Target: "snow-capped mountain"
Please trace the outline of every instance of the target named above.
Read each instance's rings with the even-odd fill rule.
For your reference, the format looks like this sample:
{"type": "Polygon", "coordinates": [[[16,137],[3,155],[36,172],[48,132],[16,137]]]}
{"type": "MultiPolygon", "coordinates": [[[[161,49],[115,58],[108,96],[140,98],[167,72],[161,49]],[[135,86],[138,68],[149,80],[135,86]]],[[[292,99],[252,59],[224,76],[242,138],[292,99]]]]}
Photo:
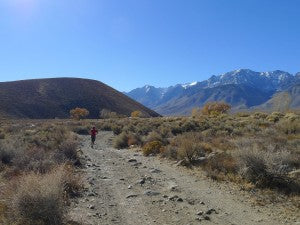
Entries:
{"type": "Polygon", "coordinates": [[[187,112],[192,108],[196,107],[200,107],[208,101],[225,101],[237,108],[247,108],[262,104],[271,98],[274,93],[286,90],[292,86],[300,83],[300,73],[293,75],[287,72],[278,70],[267,72],[257,72],[247,69],[240,69],[216,76],[212,75],[208,80],[183,84],[179,84],[165,88],[155,88],[157,87],[147,85],[141,88],[134,89],[126,94],[130,97],[162,114],[181,114],[187,112]]]}
{"type": "Polygon", "coordinates": [[[286,88],[286,85],[290,84],[296,78],[292,74],[282,71],[278,70],[270,72],[257,72],[247,69],[241,69],[233,71],[217,76],[213,76],[207,80],[207,87],[216,87],[221,85],[232,84],[244,84],[255,87],[265,90],[280,90],[286,88]]]}

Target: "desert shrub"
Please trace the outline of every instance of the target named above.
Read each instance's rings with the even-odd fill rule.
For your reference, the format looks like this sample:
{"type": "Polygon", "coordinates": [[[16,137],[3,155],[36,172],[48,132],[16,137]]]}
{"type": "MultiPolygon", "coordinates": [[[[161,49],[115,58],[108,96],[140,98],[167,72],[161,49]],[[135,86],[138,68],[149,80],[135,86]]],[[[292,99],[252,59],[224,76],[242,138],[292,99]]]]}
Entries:
{"type": "Polygon", "coordinates": [[[87,109],[83,108],[81,108],[77,107],[77,108],[70,110],[70,117],[73,119],[79,120],[84,118],[88,116],[89,115],[89,111],[87,109]]]}
{"type": "Polygon", "coordinates": [[[201,116],[201,109],[199,108],[193,108],[191,112],[191,116],[194,118],[201,116]]]}
{"type": "Polygon", "coordinates": [[[123,115],[122,115],[112,111],[108,109],[102,109],[100,112],[99,118],[100,117],[102,119],[118,118],[123,118],[127,116],[123,115]]]}
{"type": "Polygon", "coordinates": [[[220,153],[222,154],[216,154],[208,159],[204,165],[203,167],[208,173],[208,175],[212,177],[212,178],[219,179],[224,175],[226,175],[230,173],[232,174],[236,174],[238,170],[236,159],[230,155],[225,153],[220,153]]]}
{"type": "Polygon", "coordinates": [[[239,112],[235,114],[237,117],[249,117],[250,115],[250,113],[246,112],[239,112]]]}
{"type": "Polygon", "coordinates": [[[122,127],[118,125],[113,125],[112,124],[111,129],[115,135],[119,135],[122,131],[122,127]]]}
{"type": "Polygon", "coordinates": [[[276,125],[278,130],[279,130],[288,135],[289,134],[299,134],[300,132],[300,120],[299,118],[289,119],[285,118],[285,119],[279,121],[276,125]]]}
{"type": "Polygon", "coordinates": [[[293,160],[291,156],[290,152],[282,150],[277,150],[271,146],[266,150],[263,151],[252,145],[243,145],[243,147],[240,146],[240,150],[238,155],[239,165],[239,170],[242,176],[249,181],[253,183],[259,187],[265,188],[266,187],[271,188],[275,188],[281,191],[294,192],[299,192],[299,183],[292,181],[288,176],[288,172],[291,171],[292,167],[293,160]]]}
{"type": "Polygon", "coordinates": [[[6,203],[10,210],[8,216],[10,220],[12,220],[18,224],[45,225],[61,225],[63,221],[64,210],[63,199],[64,187],[62,174],[58,174],[55,172],[43,176],[35,173],[30,173],[21,177],[15,184],[11,184],[11,189],[9,193],[6,193],[5,199],[6,203]]]}
{"type": "Polygon", "coordinates": [[[70,166],[64,165],[63,165],[55,169],[59,172],[57,173],[62,173],[64,174],[63,179],[64,189],[64,193],[68,195],[68,197],[72,198],[80,196],[81,192],[82,191],[84,187],[84,183],[81,177],[75,173],[74,168],[70,166]]]}
{"type": "Polygon", "coordinates": [[[167,143],[167,141],[164,137],[163,139],[162,133],[161,135],[160,133],[156,131],[151,131],[153,132],[150,132],[146,138],[146,142],[149,142],[158,141],[165,144],[167,143]]]}
{"type": "Polygon", "coordinates": [[[113,144],[115,148],[120,149],[121,149],[129,147],[128,144],[128,133],[124,132],[121,133],[117,136],[115,137],[114,142],[113,144]]]}
{"type": "Polygon", "coordinates": [[[278,122],[280,119],[284,117],[284,114],[283,114],[279,112],[275,112],[271,113],[271,114],[267,116],[267,120],[274,123],[278,122]]]}
{"type": "Polygon", "coordinates": [[[171,159],[176,160],[177,158],[177,146],[172,145],[172,143],[170,143],[170,145],[165,146],[167,147],[162,147],[161,150],[161,155],[162,157],[171,159]]]}
{"type": "Polygon", "coordinates": [[[268,116],[268,114],[263,112],[256,112],[252,114],[251,113],[251,118],[256,119],[266,119],[268,116]]]}
{"type": "Polygon", "coordinates": [[[28,172],[32,171],[44,174],[50,171],[57,163],[52,154],[47,153],[47,151],[41,148],[35,147],[33,148],[32,148],[20,151],[19,152],[14,158],[12,162],[13,173],[16,174],[24,172],[28,172]]]}
{"type": "Polygon", "coordinates": [[[228,112],[231,108],[232,107],[228,104],[224,102],[207,102],[203,107],[201,112],[205,115],[217,115],[228,112]]]}
{"type": "Polygon", "coordinates": [[[3,131],[0,130],[0,140],[3,139],[5,139],[5,133],[4,135],[3,131]]]}
{"type": "Polygon", "coordinates": [[[143,146],[142,151],[145,156],[151,155],[149,154],[155,154],[153,155],[160,153],[160,149],[162,148],[162,143],[159,141],[152,141],[147,143],[143,146]]]}
{"type": "Polygon", "coordinates": [[[142,142],[139,136],[139,135],[132,133],[128,133],[127,140],[127,144],[129,147],[132,146],[136,146],[141,144],[142,142]]]}
{"type": "Polygon", "coordinates": [[[173,142],[173,146],[177,146],[177,158],[180,159],[186,160],[191,163],[195,161],[200,157],[205,156],[205,152],[203,147],[201,143],[202,139],[202,137],[200,133],[190,132],[189,133],[185,133],[174,138],[175,139],[170,142],[173,142]]]}
{"type": "Polygon", "coordinates": [[[78,165],[80,164],[80,163],[77,151],[78,146],[78,142],[73,140],[74,139],[69,139],[64,142],[58,147],[59,152],[62,153],[63,157],[67,160],[69,160],[78,165]]]}
{"type": "Polygon", "coordinates": [[[77,126],[73,128],[73,132],[80,135],[88,135],[89,133],[89,127],[83,126],[77,126]]]}
{"type": "Polygon", "coordinates": [[[16,154],[15,150],[6,145],[2,144],[0,144],[0,162],[4,164],[11,164],[12,161],[16,154]]]}

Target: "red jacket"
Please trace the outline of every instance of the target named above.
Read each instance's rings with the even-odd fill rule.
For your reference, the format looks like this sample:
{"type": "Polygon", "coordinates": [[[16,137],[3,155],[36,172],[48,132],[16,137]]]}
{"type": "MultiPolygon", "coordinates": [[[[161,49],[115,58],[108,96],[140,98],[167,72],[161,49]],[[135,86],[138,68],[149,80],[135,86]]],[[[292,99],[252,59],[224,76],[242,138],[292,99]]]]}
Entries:
{"type": "Polygon", "coordinates": [[[93,128],[90,132],[91,136],[96,136],[96,135],[98,132],[98,130],[94,129],[93,128]]]}

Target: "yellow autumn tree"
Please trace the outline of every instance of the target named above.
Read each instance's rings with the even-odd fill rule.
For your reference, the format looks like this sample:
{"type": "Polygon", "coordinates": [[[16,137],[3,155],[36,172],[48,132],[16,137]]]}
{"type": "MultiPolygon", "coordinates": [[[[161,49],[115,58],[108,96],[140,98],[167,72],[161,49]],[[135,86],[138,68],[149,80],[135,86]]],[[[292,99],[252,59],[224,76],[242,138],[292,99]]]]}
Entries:
{"type": "Polygon", "coordinates": [[[89,115],[89,111],[87,109],[83,108],[81,108],[77,107],[77,108],[70,110],[70,117],[73,119],[79,120],[85,118],[89,115]]]}
{"type": "Polygon", "coordinates": [[[137,111],[133,111],[131,114],[131,117],[142,117],[143,115],[144,114],[140,111],[136,110],[137,111]]]}
{"type": "Polygon", "coordinates": [[[224,102],[208,102],[203,106],[202,111],[201,109],[202,114],[207,115],[218,115],[223,113],[227,113],[231,108],[232,107],[228,104],[224,102]]]}

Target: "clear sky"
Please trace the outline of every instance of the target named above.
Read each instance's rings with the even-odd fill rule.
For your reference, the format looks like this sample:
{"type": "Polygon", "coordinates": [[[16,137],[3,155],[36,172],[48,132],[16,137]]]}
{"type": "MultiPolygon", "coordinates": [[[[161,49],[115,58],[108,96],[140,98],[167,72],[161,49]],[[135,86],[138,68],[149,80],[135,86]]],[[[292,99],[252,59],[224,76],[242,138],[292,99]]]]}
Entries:
{"type": "Polygon", "coordinates": [[[284,70],[291,73],[300,72],[300,0],[0,0],[0,81],[4,81],[48,77],[81,77],[99,80],[121,91],[126,91],[148,84],[162,87],[180,83],[205,80],[213,74],[219,74],[239,68],[249,68],[257,71],[284,70]]]}

